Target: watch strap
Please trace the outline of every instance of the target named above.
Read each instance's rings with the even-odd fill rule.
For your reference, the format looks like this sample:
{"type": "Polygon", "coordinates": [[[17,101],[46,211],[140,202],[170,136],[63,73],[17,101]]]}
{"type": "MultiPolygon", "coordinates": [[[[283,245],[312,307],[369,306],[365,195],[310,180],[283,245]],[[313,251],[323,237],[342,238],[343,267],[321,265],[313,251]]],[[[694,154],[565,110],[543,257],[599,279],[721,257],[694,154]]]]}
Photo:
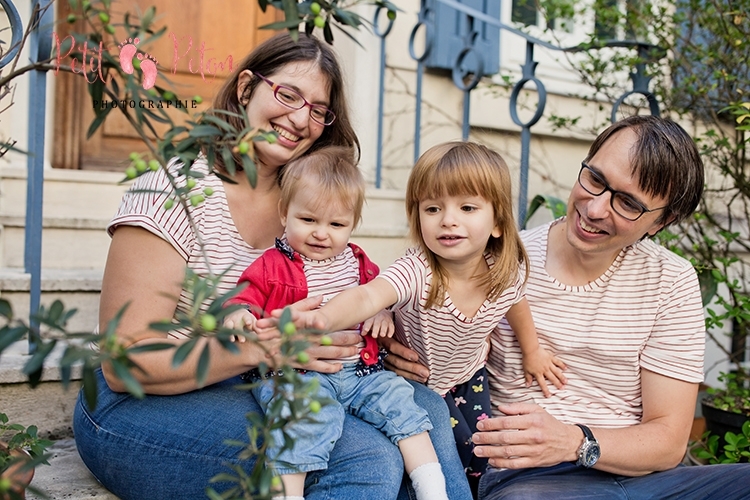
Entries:
{"type": "Polygon", "coordinates": [[[574,425],[576,425],[581,429],[586,439],[590,441],[596,441],[593,434],[590,429],[586,426],[582,424],[577,424],[574,425]]]}

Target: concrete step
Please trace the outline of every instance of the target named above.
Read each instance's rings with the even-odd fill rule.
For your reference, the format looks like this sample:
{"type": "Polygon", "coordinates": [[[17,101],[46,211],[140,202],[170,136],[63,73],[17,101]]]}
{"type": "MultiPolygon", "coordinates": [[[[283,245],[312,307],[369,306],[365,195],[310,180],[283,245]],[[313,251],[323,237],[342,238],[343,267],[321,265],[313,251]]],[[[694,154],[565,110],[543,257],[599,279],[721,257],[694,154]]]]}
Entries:
{"type": "MultiPolygon", "coordinates": [[[[105,231],[106,225],[116,211],[127,185],[117,184],[123,177],[118,173],[52,169],[45,172],[43,212],[42,267],[52,269],[103,269],[110,241],[105,231]]],[[[407,244],[406,237],[408,230],[402,193],[398,191],[368,189],[367,200],[363,210],[363,221],[354,234],[353,241],[363,246],[373,260],[381,266],[386,266],[402,253],[407,244]]],[[[24,266],[26,170],[15,167],[0,167],[0,268],[20,268],[24,266]]]]}
{"type": "MultiPolygon", "coordinates": [[[[43,492],[49,500],[118,500],[118,497],[106,490],[86,468],[77,452],[74,440],[71,438],[55,441],[55,444],[47,451],[52,454],[49,466],[41,465],[37,468],[31,485],[43,492]]],[[[28,492],[26,496],[27,500],[43,500],[40,496],[28,492]]]]}
{"type": "MultiPolygon", "coordinates": [[[[41,304],[48,306],[55,300],[61,300],[68,309],[77,308],[77,312],[69,322],[68,327],[70,332],[92,332],[98,323],[98,306],[103,270],[99,269],[42,269],[41,282],[41,304]]],[[[30,275],[17,268],[5,268],[0,270],[0,295],[11,302],[15,316],[19,318],[29,318],[29,291],[30,275]]]]}

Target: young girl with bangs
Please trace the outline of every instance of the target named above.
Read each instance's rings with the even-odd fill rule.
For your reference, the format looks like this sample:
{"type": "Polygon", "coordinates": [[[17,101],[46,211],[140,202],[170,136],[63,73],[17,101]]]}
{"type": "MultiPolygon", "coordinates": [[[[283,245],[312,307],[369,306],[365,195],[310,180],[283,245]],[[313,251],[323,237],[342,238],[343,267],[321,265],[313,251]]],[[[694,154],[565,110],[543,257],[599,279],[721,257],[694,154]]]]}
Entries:
{"type": "Polygon", "coordinates": [[[419,354],[419,361],[429,368],[430,375],[426,385],[446,398],[460,455],[474,492],[488,460],[473,456],[471,437],[478,421],[490,417],[489,391],[485,369],[491,332],[505,316],[516,334],[523,354],[523,368],[528,386],[535,378],[544,396],[550,395],[545,379],[561,389],[566,380],[562,373],[564,363],[543,349],[539,344],[524,290],[527,258],[513,220],[509,170],[501,156],[487,147],[471,142],[449,142],[432,147],[420,157],[411,173],[407,186],[406,205],[412,238],[418,243],[371,282],[340,293],[319,310],[299,313],[295,318],[298,326],[333,332],[358,323],[389,307],[395,312],[395,338],[419,354]]]}

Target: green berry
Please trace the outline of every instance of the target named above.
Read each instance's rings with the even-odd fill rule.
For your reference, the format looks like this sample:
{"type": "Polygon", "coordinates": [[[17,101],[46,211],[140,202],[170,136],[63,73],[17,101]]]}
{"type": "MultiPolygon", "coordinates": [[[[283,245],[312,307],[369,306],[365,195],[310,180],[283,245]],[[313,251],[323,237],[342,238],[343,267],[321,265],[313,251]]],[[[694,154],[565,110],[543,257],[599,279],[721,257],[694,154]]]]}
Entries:
{"type": "Polygon", "coordinates": [[[175,98],[175,94],[173,92],[169,91],[165,91],[162,95],[163,99],[170,101],[174,99],[175,98]]]}
{"type": "Polygon", "coordinates": [[[321,404],[318,400],[314,400],[310,402],[309,407],[310,411],[313,413],[319,413],[321,409],[321,404]]]}
{"type": "Polygon", "coordinates": [[[310,10],[312,14],[317,16],[320,12],[321,11],[321,7],[319,3],[317,2],[312,2],[310,6],[310,10]]]}
{"type": "Polygon", "coordinates": [[[195,207],[202,203],[205,199],[204,195],[197,194],[190,197],[190,201],[191,205],[195,207]]]}
{"type": "Polygon", "coordinates": [[[164,204],[164,210],[169,210],[173,207],[174,203],[174,200],[170,198],[164,204]]]}
{"type": "Polygon", "coordinates": [[[74,14],[69,14],[67,17],[67,22],[71,24],[75,23],[77,19],[77,16],[74,14]]]}
{"type": "Polygon", "coordinates": [[[104,28],[107,32],[113,35],[115,34],[115,28],[111,25],[107,24],[104,28]]]}
{"type": "Polygon", "coordinates": [[[211,196],[214,192],[213,188],[209,187],[205,187],[207,188],[204,188],[203,192],[207,198],[208,197],[211,196]]]}
{"type": "Polygon", "coordinates": [[[282,483],[282,482],[279,476],[275,476],[271,479],[271,483],[270,483],[272,488],[277,489],[281,487],[282,483]]]}
{"type": "Polygon", "coordinates": [[[396,11],[392,10],[388,10],[387,14],[387,18],[392,21],[396,19],[396,11]]]}
{"type": "Polygon", "coordinates": [[[137,161],[140,157],[140,155],[139,154],[135,152],[131,152],[129,156],[129,159],[132,161],[137,161]]]}
{"type": "MultiPolygon", "coordinates": [[[[159,95],[157,90],[154,88],[152,88],[147,91],[147,94],[153,97],[157,97],[159,95]]],[[[140,61],[138,61],[137,59],[133,61],[134,67],[137,60],[140,68],[140,61]]]]}
{"type": "Polygon", "coordinates": [[[99,12],[98,16],[102,23],[109,23],[110,19],[110,16],[105,12],[99,12]]]}
{"type": "Polygon", "coordinates": [[[189,178],[186,183],[187,188],[189,189],[193,189],[196,185],[197,183],[195,179],[193,178],[189,178]]]}
{"type": "Polygon", "coordinates": [[[153,159],[148,162],[148,166],[152,171],[156,171],[160,168],[160,164],[159,163],[156,159],[153,159]]]}
{"type": "Polygon", "coordinates": [[[308,363],[310,358],[308,354],[305,351],[298,353],[297,357],[297,361],[302,364],[308,363]]]}
{"type": "Polygon", "coordinates": [[[323,335],[320,339],[320,344],[323,346],[328,346],[332,345],[332,339],[331,337],[327,335],[323,335]]]}
{"type": "Polygon", "coordinates": [[[267,142],[270,144],[273,144],[277,142],[277,137],[276,135],[272,133],[268,133],[265,137],[267,142]]]}
{"type": "Polygon", "coordinates": [[[319,28],[323,28],[325,26],[326,22],[325,18],[322,18],[324,17],[318,15],[314,18],[314,22],[315,26],[319,28]]]}
{"type": "Polygon", "coordinates": [[[130,166],[125,169],[125,174],[128,179],[134,179],[139,174],[134,166],[130,166]]]}
{"type": "Polygon", "coordinates": [[[88,11],[91,7],[91,4],[89,0],[84,0],[82,3],[82,5],[84,12],[88,11]]]}
{"type": "Polygon", "coordinates": [[[194,100],[197,104],[201,104],[203,102],[203,98],[199,95],[195,95],[193,98],[193,102],[194,100]]]}
{"type": "Polygon", "coordinates": [[[0,492],[9,492],[12,486],[12,483],[10,478],[8,477],[4,477],[0,479],[0,492]]]}
{"type": "Polygon", "coordinates": [[[242,141],[238,146],[238,151],[242,154],[247,154],[249,150],[249,145],[246,141],[242,141]]]}
{"type": "Polygon", "coordinates": [[[135,162],[135,166],[136,170],[140,173],[144,172],[147,168],[147,164],[144,160],[140,159],[136,161],[135,162]]]}
{"type": "Polygon", "coordinates": [[[284,325],[283,330],[285,334],[290,335],[296,333],[296,327],[293,322],[289,322],[284,325]]]}
{"type": "MultiPolygon", "coordinates": [[[[139,69],[141,68],[141,62],[139,59],[135,58],[132,62],[134,68],[139,69]]],[[[155,95],[157,94],[152,94],[155,95]]]]}
{"type": "Polygon", "coordinates": [[[200,323],[201,321],[201,326],[205,331],[210,332],[216,329],[217,325],[217,321],[216,317],[210,314],[206,314],[201,317],[200,323]]]}

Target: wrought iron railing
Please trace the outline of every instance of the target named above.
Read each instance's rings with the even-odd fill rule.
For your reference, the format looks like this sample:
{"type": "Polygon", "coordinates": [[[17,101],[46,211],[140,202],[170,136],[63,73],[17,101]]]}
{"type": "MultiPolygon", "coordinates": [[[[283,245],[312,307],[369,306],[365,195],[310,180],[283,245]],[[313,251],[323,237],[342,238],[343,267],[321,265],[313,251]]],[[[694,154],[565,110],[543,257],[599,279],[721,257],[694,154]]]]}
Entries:
{"type": "MultiPolygon", "coordinates": [[[[650,77],[646,72],[646,61],[656,55],[657,60],[665,56],[665,52],[652,45],[636,41],[608,40],[594,47],[587,45],[560,47],[525,33],[477,10],[453,0],[431,0],[456,10],[465,16],[467,34],[464,38],[464,46],[457,56],[452,69],[452,81],[463,93],[462,140],[468,140],[470,128],[469,114],[471,94],[484,76],[484,56],[474,45],[479,34],[477,27],[481,22],[506,31],[526,40],[526,59],[522,67],[521,79],[515,83],[510,96],[510,115],[514,123],[521,128],[521,145],[518,220],[520,225],[525,219],[528,200],[528,180],[531,134],[531,129],[543,115],[546,104],[547,92],[543,82],[536,77],[535,73],[538,63],[534,58],[534,48],[539,46],[552,51],[575,52],[586,50],[595,50],[606,47],[624,47],[638,50],[639,61],[631,75],[633,89],[625,93],[614,103],[610,120],[615,121],[619,107],[629,95],[640,94],[647,99],[651,114],[659,115],[659,106],[655,96],[649,89],[650,77]],[[538,96],[537,107],[532,117],[526,121],[521,120],[517,109],[519,92],[530,82],[535,85],[538,96]],[[475,67],[467,68],[465,64],[469,59],[474,61],[475,67]]],[[[422,91],[426,60],[436,37],[440,36],[431,19],[431,13],[426,0],[422,0],[417,22],[411,32],[408,49],[411,57],[417,62],[415,99],[414,160],[418,158],[420,151],[422,91]],[[416,53],[417,33],[424,31],[424,48],[420,55],[416,53]]],[[[384,75],[386,70],[385,49],[385,39],[391,31],[393,21],[389,19],[387,29],[381,30],[378,23],[382,18],[379,8],[374,17],[375,34],[381,38],[380,78],[377,141],[376,174],[375,185],[380,189],[382,182],[383,119],[385,90],[384,75]]]]}
{"type": "MultiPolygon", "coordinates": [[[[28,134],[27,159],[27,191],[25,223],[24,265],[25,271],[30,277],[30,315],[29,322],[33,329],[39,326],[33,315],[39,310],[41,290],[42,232],[43,212],[43,189],[46,95],[46,68],[29,71],[28,134]]],[[[53,11],[52,0],[32,0],[31,28],[28,39],[30,63],[48,60],[51,52],[53,20],[53,11]]],[[[22,21],[13,2],[8,0],[0,0],[0,4],[9,20],[11,32],[11,40],[8,51],[0,60],[0,70],[12,62],[21,48],[24,30],[22,21]]],[[[30,350],[33,351],[34,345],[30,343],[30,350]]]]}

